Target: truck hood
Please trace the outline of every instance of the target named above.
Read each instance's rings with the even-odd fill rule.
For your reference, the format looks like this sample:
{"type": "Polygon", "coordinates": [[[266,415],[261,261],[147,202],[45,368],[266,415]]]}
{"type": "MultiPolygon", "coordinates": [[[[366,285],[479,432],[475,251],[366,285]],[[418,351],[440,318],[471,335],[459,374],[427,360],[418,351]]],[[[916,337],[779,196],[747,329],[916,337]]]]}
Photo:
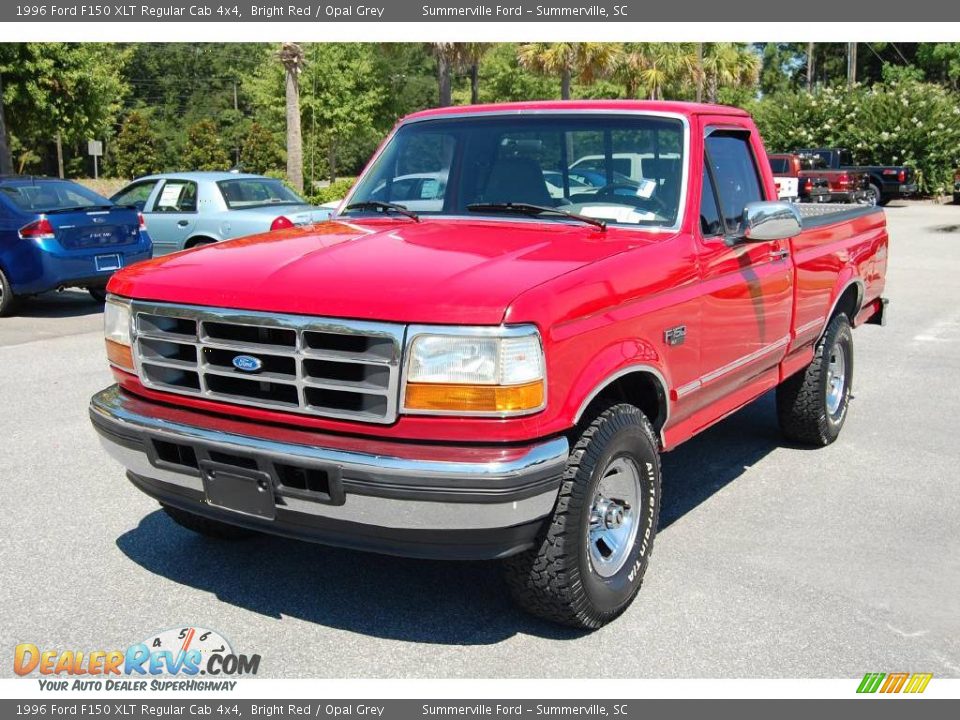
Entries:
{"type": "Polygon", "coordinates": [[[423,219],[418,223],[406,218],[342,220],[247,237],[173,254],[132,266],[112,277],[108,290],[119,295],[145,300],[273,312],[403,322],[451,324],[500,324],[511,301],[524,291],[626,249],[664,237],[637,231],[609,230],[563,223],[490,220],[423,219]]]}

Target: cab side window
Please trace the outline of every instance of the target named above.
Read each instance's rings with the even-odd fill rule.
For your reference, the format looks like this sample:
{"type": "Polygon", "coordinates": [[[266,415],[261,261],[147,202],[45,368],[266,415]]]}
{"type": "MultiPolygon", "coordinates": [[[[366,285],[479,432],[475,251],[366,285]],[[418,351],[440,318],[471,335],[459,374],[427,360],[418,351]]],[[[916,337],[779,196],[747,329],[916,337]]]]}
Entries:
{"type": "Polygon", "coordinates": [[[707,160],[715,185],[715,192],[719,200],[720,212],[727,234],[736,233],[740,227],[745,207],[748,203],[764,200],[764,194],[749,139],[749,133],[734,131],[719,131],[711,134],[706,138],[706,150],[707,160]]]}

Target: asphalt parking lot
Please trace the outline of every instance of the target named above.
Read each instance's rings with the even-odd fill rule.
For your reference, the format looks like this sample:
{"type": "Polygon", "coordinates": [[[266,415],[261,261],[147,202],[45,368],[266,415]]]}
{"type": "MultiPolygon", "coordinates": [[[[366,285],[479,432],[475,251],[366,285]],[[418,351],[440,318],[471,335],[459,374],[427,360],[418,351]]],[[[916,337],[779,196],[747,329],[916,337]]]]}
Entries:
{"type": "MultiPolygon", "coordinates": [[[[9,653],[17,642],[84,650],[122,648],[164,628],[197,625],[219,630],[239,652],[261,654],[261,677],[853,677],[872,671],[913,671],[960,678],[960,284],[960,206],[902,203],[888,209],[891,245],[887,295],[891,298],[889,325],[855,331],[855,396],[845,430],[836,444],[818,451],[787,447],[779,436],[769,395],[664,457],[664,503],[659,536],[644,588],[626,616],[592,635],[572,632],[528,618],[512,607],[493,563],[458,564],[389,558],[266,537],[236,544],[205,540],[178,527],[126,481],[122,470],[102,451],[86,416],[89,396],[112,381],[104,357],[99,308],[82,292],[68,292],[27,303],[20,317],[0,319],[0,476],[4,493],[0,508],[0,648],[9,653]]],[[[0,674],[13,674],[8,655],[0,674]]]]}

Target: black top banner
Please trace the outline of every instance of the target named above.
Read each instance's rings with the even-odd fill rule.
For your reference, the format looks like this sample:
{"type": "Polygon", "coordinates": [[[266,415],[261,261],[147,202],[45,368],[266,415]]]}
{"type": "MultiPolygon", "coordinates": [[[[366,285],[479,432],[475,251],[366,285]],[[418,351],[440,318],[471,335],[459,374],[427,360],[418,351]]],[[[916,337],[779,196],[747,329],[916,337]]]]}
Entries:
{"type": "Polygon", "coordinates": [[[611,0],[595,2],[570,0],[505,0],[501,2],[476,2],[468,0],[371,0],[367,2],[330,2],[303,0],[280,2],[251,2],[247,0],[223,0],[219,2],[181,2],[161,0],[133,3],[101,3],[78,0],[40,0],[35,2],[5,2],[0,8],[0,22],[305,22],[326,23],[349,22],[551,22],[578,23],[669,22],[748,22],[757,21],[814,22],[863,21],[866,13],[872,22],[901,22],[908,13],[910,21],[947,22],[960,20],[960,4],[933,0],[912,0],[909,5],[893,0],[872,0],[868,6],[855,3],[834,3],[829,6],[803,3],[772,3],[767,0],[690,0],[680,3],[654,2],[650,0],[611,0]]]}

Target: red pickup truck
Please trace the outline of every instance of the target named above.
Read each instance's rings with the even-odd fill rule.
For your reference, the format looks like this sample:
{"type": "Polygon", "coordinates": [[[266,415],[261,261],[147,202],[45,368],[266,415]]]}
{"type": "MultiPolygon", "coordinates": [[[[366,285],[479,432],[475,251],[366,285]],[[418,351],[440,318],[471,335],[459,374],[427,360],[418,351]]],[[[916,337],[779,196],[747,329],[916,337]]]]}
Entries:
{"type": "Polygon", "coordinates": [[[774,388],[782,432],[790,441],[821,446],[835,441],[848,413],[854,357],[851,328],[867,322],[882,324],[888,239],[883,211],[872,207],[796,206],[779,202],[758,130],[746,112],[728,107],[661,102],[570,101],[450,108],[421,112],[399,121],[332,220],[189,250],[129,267],[112,277],[105,314],[106,351],[117,384],[93,396],[89,414],[107,449],[128,471],[130,482],[160,502],[175,522],[203,534],[232,538],[259,531],[358,549],[425,558],[504,559],[507,582],[520,605],[546,619],[596,629],[625,611],[640,587],[653,546],[661,500],[660,455],[774,388]],[[599,179],[572,181],[571,164],[583,156],[599,157],[599,179]],[[613,161],[624,152],[636,160],[625,173],[613,161]]]}

